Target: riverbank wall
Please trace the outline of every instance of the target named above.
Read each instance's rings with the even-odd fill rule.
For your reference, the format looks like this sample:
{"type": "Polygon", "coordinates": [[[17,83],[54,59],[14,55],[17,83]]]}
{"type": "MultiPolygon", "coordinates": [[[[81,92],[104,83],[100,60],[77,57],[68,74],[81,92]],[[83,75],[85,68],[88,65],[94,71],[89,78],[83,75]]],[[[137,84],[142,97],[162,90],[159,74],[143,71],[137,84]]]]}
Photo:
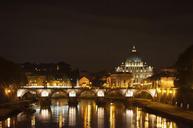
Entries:
{"type": "Polygon", "coordinates": [[[23,111],[27,108],[29,107],[29,105],[33,102],[31,101],[25,100],[27,101],[20,101],[8,103],[0,104],[0,120],[2,120],[12,115],[17,114],[23,111]]]}
{"type": "Polygon", "coordinates": [[[183,122],[190,124],[192,127],[193,125],[193,112],[187,109],[183,109],[172,105],[160,103],[158,102],[154,102],[150,100],[138,99],[133,99],[132,103],[137,106],[141,107],[146,111],[150,112],[151,113],[158,114],[164,117],[170,118],[170,119],[183,122]]]}

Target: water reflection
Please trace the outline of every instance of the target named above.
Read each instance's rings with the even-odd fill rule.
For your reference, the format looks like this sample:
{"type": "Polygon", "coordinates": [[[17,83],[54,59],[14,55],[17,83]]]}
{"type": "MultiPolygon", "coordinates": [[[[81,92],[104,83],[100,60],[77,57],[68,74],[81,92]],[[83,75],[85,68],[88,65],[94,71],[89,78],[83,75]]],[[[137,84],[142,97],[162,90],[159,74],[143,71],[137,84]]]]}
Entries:
{"type": "Polygon", "coordinates": [[[110,124],[110,128],[115,128],[115,106],[112,102],[110,105],[110,116],[109,120],[110,124]]]}
{"type": "MultiPolygon", "coordinates": [[[[135,113],[136,113],[136,126],[138,128],[148,128],[152,127],[155,128],[153,127],[160,128],[176,128],[176,123],[173,122],[168,120],[165,118],[159,117],[161,116],[156,116],[156,115],[143,112],[140,108],[137,108],[133,110],[134,112],[135,113]]],[[[135,116],[135,115],[131,114],[134,116],[132,117],[131,118],[132,120],[135,116]]],[[[135,126],[128,126],[131,127],[135,127],[135,126]]]]}
{"type": "Polygon", "coordinates": [[[62,128],[64,123],[64,119],[63,114],[61,111],[59,114],[59,119],[58,124],[59,128],[62,128]]]}
{"type": "Polygon", "coordinates": [[[8,125],[5,125],[9,128],[11,125],[11,118],[7,118],[6,123],[8,125]]]}
{"type": "Polygon", "coordinates": [[[35,128],[36,121],[35,116],[34,114],[31,119],[31,127],[34,128],[35,128]]]}
{"type": "Polygon", "coordinates": [[[84,128],[91,128],[91,105],[89,104],[85,107],[84,114],[84,128]]]}
{"type": "Polygon", "coordinates": [[[97,110],[97,118],[98,128],[104,128],[104,112],[105,112],[103,107],[98,107],[97,110]]]}
{"type": "Polygon", "coordinates": [[[69,126],[73,126],[72,127],[76,126],[76,114],[77,113],[76,109],[77,111],[76,107],[69,107],[69,126]]]}
{"type": "Polygon", "coordinates": [[[189,125],[178,124],[165,118],[152,114],[144,112],[141,108],[133,107],[129,108],[125,108],[124,104],[118,103],[113,103],[109,104],[104,107],[98,107],[94,101],[87,100],[81,101],[77,107],[69,107],[66,101],[62,100],[53,101],[51,106],[47,108],[41,107],[38,104],[35,108],[37,113],[29,115],[25,113],[22,113],[14,117],[11,117],[4,120],[0,121],[0,128],[56,128],[73,127],[96,128],[105,128],[107,127],[114,128],[118,127],[123,128],[185,128],[183,127],[189,128],[189,125]]]}
{"type": "Polygon", "coordinates": [[[2,121],[0,121],[0,128],[3,128],[2,121]]]}
{"type": "Polygon", "coordinates": [[[57,100],[55,102],[55,99],[52,103],[52,104],[51,108],[53,117],[52,120],[57,123],[58,127],[57,125],[58,128],[63,128],[65,124],[66,122],[67,124],[68,110],[69,108],[66,102],[65,101],[57,100]]]}
{"type": "Polygon", "coordinates": [[[47,108],[49,109],[41,109],[40,111],[40,115],[39,116],[40,120],[47,122],[51,119],[51,109],[47,108]]]}
{"type": "Polygon", "coordinates": [[[133,119],[133,110],[129,109],[126,109],[126,127],[134,128],[133,119]]]}

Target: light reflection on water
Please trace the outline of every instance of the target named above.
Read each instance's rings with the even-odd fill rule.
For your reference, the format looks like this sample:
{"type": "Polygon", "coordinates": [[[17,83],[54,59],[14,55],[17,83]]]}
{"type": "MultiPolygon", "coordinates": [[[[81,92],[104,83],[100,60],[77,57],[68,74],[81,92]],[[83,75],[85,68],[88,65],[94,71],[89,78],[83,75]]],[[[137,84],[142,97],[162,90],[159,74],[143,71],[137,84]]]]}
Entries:
{"type": "Polygon", "coordinates": [[[74,107],[68,106],[66,100],[53,100],[51,107],[45,108],[41,108],[38,104],[35,108],[37,113],[29,115],[29,114],[21,113],[14,117],[8,118],[6,120],[0,121],[0,128],[62,128],[66,127],[75,128],[73,127],[82,128],[80,127],[87,128],[117,128],[115,127],[124,128],[179,128],[184,128],[184,127],[188,128],[189,127],[181,124],[177,124],[165,118],[148,113],[142,111],[141,108],[135,107],[125,108],[123,104],[119,103],[111,103],[103,107],[97,106],[95,102],[91,100],[81,100],[78,106],[74,107]]]}
{"type": "Polygon", "coordinates": [[[114,106],[111,102],[110,107],[110,116],[109,120],[110,124],[110,128],[115,128],[115,119],[116,121],[115,116],[115,104],[114,106]]]}
{"type": "Polygon", "coordinates": [[[97,110],[97,120],[98,128],[104,128],[104,108],[102,107],[98,107],[97,110]]]}

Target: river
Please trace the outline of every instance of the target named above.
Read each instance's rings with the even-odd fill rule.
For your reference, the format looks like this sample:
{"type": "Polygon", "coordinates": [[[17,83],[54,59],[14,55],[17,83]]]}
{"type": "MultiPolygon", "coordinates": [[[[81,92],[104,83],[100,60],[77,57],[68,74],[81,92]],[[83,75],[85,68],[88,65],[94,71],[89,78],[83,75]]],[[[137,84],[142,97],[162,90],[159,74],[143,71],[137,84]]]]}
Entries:
{"type": "Polygon", "coordinates": [[[0,128],[67,128],[65,127],[72,128],[190,128],[188,125],[182,124],[184,122],[175,122],[157,115],[148,113],[137,107],[125,107],[122,103],[118,102],[113,103],[109,103],[103,107],[98,107],[93,100],[80,100],[79,104],[75,107],[69,107],[66,99],[62,99],[58,100],[52,100],[52,105],[47,108],[41,108],[39,104],[34,105],[34,109],[37,111],[33,114],[21,113],[15,116],[7,118],[7,119],[0,121],[0,128]]]}

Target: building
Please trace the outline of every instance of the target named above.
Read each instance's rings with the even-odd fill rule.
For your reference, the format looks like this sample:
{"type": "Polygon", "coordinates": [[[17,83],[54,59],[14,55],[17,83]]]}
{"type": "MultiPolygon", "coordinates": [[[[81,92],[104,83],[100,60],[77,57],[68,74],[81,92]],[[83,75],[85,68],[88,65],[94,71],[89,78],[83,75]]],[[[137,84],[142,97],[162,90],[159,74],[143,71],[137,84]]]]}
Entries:
{"type": "Polygon", "coordinates": [[[31,75],[27,74],[26,76],[28,81],[28,85],[33,86],[45,86],[46,85],[47,77],[44,75],[33,75],[29,74],[31,75]]]}
{"type": "Polygon", "coordinates": [[[71,87],[72,85],[69,79],[65,79],[67,80],[50,80],[47,82],[47,86],[62,86],[71,87]]]}
{"type": "Polygon", "coordinates": [[[90,87],[92,83],[90,82],[89,78],[85,77],[87,76],[82,76],[79,80],[79,84],[78,82],[79,85],[78,86],[83,88],[88,87],[90,87]]]}
{"type": "Polygon", "coordinates": [[[176,78],[175,77],[171,77],[167,76],[169,77],[161,77],[160,80],[159,84],[160,82],[159,87],[162,88],[174,88],[174,82],[176,78]]]}
{"type": "Polygon", "coordinates": [[[46,75],[30,74],[26,74],[27,80],[28,80],[28,84],[26,85],[33,86],[54,86],[52,87],[57,86],[68,86],[66,87],[72,86],[71,81],[68,79],[59,79],[55,80],[49,79],[48,78],[46,75]]]}
{"type": "Polygon", "coordinates": [[[115,73],[117,72],[113,73],[108,77],[107,78],[107,82],[105,86],[105,87],[110,88],[108,87],[113,88],[128,88],[131,84],[131,80],[132,76],[131,73],[125,73],[127,72],[119,73],[115,73]]]}
{"type": "Polygon", "coordinates": [[[132,75],[132,82],[131,86],[140,85],[142,84],[143,80],[147,78],[152,76],[153,74],[153,68],[152,66],[148,66],[141,58],[138,53],[134,45],[128,57],[125,62],[124,62],[119,66],[115,68],[115,72],[118,73],[131,73],[132,75]]]}
{"type": "Polygon", "coordinates": [[[68,64],[64,62],[60,62],[58,63],[38,63],[40,64],[27,63],[21,64],[21,67],[25,73],[28,80],[28,85],[33,86],[67,86],[67,87],[71,86],[75,86],[76,83],[73,81],[76,81],[78,78],[78,71],[72,68],[71,65],[68,64]]]}
{"type": "Polygon", "coordinates": [[[147,79],[147,80],[151,82],[153,87],[156,88],[160,88],[165,89],[174,88],[175,86],[176,74],[176,70],[171,68],[163,68],[165,69],[161,69],[157,72],[151,77],[147,79]]]}

